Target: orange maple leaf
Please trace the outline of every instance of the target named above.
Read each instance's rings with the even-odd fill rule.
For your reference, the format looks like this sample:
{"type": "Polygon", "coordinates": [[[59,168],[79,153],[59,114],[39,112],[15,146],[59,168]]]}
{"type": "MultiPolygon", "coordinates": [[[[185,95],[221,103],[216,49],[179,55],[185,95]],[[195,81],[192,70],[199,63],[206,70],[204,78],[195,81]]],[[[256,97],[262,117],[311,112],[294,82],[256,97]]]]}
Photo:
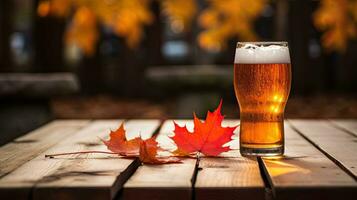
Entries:
{"type": "Polygon", "coordinates": [[[222,146],[230,141],[234,131],[238,127],[222,127],[221,124],[224,118],[221,114],[222,99],[219,105],[216,110],[212,113],[208,111],[207,116],[205,122],[202,122],[197,118],[194,112],[194,130],[195,131],[191,132],[187,130],[186,126],[181,127],[174,122],[175,128],[174,132],[175,134],[172,138],[176,144],[178,148],[174,153],[182,156],[189,155],[196,152],[200,152],[207,156],[216,156],[223,152],[229,151],[231,149],[228,147],[224,147],[222,146]]]}
{"type": "Polygon", "coordinates": [[[129,157],[138,157],[142,163],[153,164],[176,163],[181,161],[175,157],[161,157],[157,156],[158,150],[164,150],[159,147],[157,142],[155,141],[155,137],[149,138],[151,139],[144,140],[139,137],[129,140],[126,139],[124,126],[123,122],[118,129],[110,132],[110,138],[108,141],[102,140],[109,150],[122,156],[129,157]]]}
{"type": "Polygon", "coordinates": [[[110,138],[108,141],[102,140],[109,150],[120,155],[125,156],[137,156],[139,155],[139,151],[140,143],[142,139],[138,137],[130,140],[127,140],[125,135],[125,131],[123,123],[122,123],[118,129],[110,132],[110,138]]]}
{"type": "Polygon", "coordinates": [[[157,140],[156,142],[155,138],[150,138],[146,140],[141,140],[140,145],[140,151],[139,158],[142,163],[151,164],[156,164],[175,163],[179,163],[182,161],[176,157],[159,157],[157,156],[157,152],[158,150],[162,150],[158,145],[157,140]]]}

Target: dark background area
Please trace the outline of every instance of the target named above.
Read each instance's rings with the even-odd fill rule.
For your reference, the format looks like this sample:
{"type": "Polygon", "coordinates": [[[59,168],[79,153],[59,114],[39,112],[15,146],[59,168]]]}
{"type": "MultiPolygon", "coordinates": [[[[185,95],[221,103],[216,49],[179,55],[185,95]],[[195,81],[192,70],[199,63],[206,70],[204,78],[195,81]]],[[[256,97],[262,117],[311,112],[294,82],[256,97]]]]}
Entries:
{"type": "MultiPolygon", "coordinates": [[[[190,31],[183,33],[173,33],[168,26],[168,21],[161,16],[158,3],[154,1],[151,5],[151,9],[155,16],[155,21],[150,25],[145,27],[145,36],[137,48],[133,49],[127,47],[124,40],[98,24],[100,35],[94,56],[80,55],[65,45],[62,38],[69,20],[63,18],[37,16],[36,11],[39,0],[1,0],[0,5],[0,83],[1,95],[0,115],[1,139],[3,143],[54,118],[191,118],[194,111],[201,117],[217,106],[220,99],[224,100],[223,114],[230,118],[239,118],[239,110],[234,94],[232,82],[235,45],[241,38],[233,38],[227,42],[227,48],[219,52],[209,52],[199,47],[196,38],[201,28],[194,22],[190,31]]],[[[357,44],[356,40],[349,40],[347,49],[341,53],[325,51],[320,43],[321,33],[313,25],[312,16],[320,2],[309,0],[277,0],[270,3],[255,22],[254,27],[261,40],[272,41],[288,41],[291,53],[293,76],[291,95],[286,110],[286,116],[292,118],[357,118],[357,44]]],[[[199,9],[203,9],[207,1],[199,0],[199,9]]]]}

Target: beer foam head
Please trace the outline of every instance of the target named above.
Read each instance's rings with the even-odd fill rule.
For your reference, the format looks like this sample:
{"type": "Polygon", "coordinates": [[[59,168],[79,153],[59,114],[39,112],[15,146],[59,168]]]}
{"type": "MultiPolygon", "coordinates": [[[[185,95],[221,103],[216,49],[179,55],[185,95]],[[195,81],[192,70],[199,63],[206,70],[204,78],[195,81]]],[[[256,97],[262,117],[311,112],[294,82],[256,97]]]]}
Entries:
{"type": "Polygon", "coordinates": [[[243,46],[237,48],[235,54],[235,63],[238,64],[238,63],[243,64],[259,64],[280,63],[290,63],[290,59],[289,50],[287,46],[282,46],[273,44],[271,45],[261,45],[263,46],[252,44],[250,44],[246,43],[248,44],[243,44],[243,46]]]}

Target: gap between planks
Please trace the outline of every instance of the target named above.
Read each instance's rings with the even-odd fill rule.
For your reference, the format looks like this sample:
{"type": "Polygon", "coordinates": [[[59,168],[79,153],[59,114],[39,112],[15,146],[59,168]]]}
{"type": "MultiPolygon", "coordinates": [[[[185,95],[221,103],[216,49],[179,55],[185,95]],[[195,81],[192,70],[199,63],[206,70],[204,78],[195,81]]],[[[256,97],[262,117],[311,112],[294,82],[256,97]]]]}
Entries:
{"type": "Polygon", "coordinates": [[[289,123],[285,123],[285,131],[286,151],[284,157],[262,158],[262,168],[273,190],[273,195],[274,199],[337,199],[342,196],[346,199],[353,199],[357,194],[357,185],[356,181],[342,170],[338,166],[312,145],[303,137],[291,127],[289,123]]]}
{"type": "Polygon", "coordinates": [[[357,181],[357,154],[356,156],[357,148],[357,140],[355,136],[348,133],[334,126],[326,120],[289,120],[289,124],[291,125],[293,129],[308,141],[342,169],[354,179],[357,181]]]}
{"type": "Polygon", "coordinates": [[[357,119],[330,119],[329,122],[333,126],[355,137],[357,137],[357,119]]]}
{"type": "MultiPolygon", "coordinates": [[[[60,188],[54,188],[53,185],[49,184],[49,185],[44,184],[40,189],[48,190],[47,193],[42,193],[47,195],[43,196],[43,198],[48,198],[47,194],[48,195],[53,195],[53,193],[58,195],[58,193],[60,190],[62,194],[64,194],[69,195],[69,194],[75,192],[79,192],[75,190],[79,189],[78,188],[73,190],[72,187],[67,187],[67,185],[60,185],[59,184],[60,188]],[[59,191],[57,191],[58,189],[59,191]]],[[[195,180],[197,185],[197,180],[199,180],[200,173],[203,174],[200,172],[196,172],[198,168],[197,169],[197,164],[195,161],[194,164],[195,166],[193,172],[189,181],[191,185],[191,193],[192,191],[192,185],[194,185],[195,180]],[[194,177],[197,176],[196,178],[194,177]]],[[[118,179],[122,178],[123,179],[118,182],[122,182],[119,184],[122,184],[127,178],[131,175],[125,172],[126,173],[121,174],[116,178],[118,179]],[[127,177],[123,177],[123,174],[126,174],[127,177]]],[[[108,189],[105,189],[105,187],[103,188],[96,188],[96,191],[101,191],[102,189],[103,194],[107,195],[108,193],[108,189]]],[[[75,160],[79,162],[71,161],[67,162],[70,163],[68,166],[76,165],[77,164],[81,165],[81,162],[77,160],[75,160]]],[[[92,198],[96,197],[95,195],[101,194],[100,193],[90,193],[90,192],[86,194],[88,194],[88,198],[92,198]]],[[[118,190],[118,188],[115,188],[114,191],[109,191],[111,199],[115,194],[116,192],[115,190],[118,190]]],[[[47,177],[57,177],[54,175],[58,175],[58,173],[51,174],[50,172],[51,175],[47,177]]],[[[90,141],[84,141],[84,143],[92,144],[90,143],[93,141],[90,141]]],[[[322,188],[322,190],[328,189],[332,189],[328,187],[326,188],[322,188]]],[[[308,158],[297,158],[300,159],[305,160],[308,158]]],[[[0,179],[0,188],[1,186],[1,181],[4,179],[0,179]]],[[[89,180],[86,180],[87,182],[92,180],[91,179],[90,177],[89,180]]],[[[62,179],[63,183],[66,183],[66,181],[62,179]]],[[[53,147],[51,149],[53,150],[57,148],[53,147]]],[[[38,185],[35,186],[41,186],[42,183],[41,183],[38,185]]],[[[310,189],[312,188],[308,187],[304,189],[310,189]]],[[[81,193],[77,195],[83,195],[85,194],[81,193]]],[[[312,158],[312,159],[316,159],[313,155],[312,158]]],[[[195,197],[199,198],[201,196],[195,196],[195,197]]],[[[146,166],[142,166],[138,168],[141,169],[139,168],[144,167],[146,166]]],[[[340,192],[339,188],[336,189],[340,192]]],[[[72,143],[67,141],[66,143],[72,143]]],[[[135,162],[131,162],[132,165],[135,162]]],[[[356,189],[354,186],[352,189],[356,189]]],[[[124,189],[124,195],[125,193],[125,187],[124,189]]],[[[35,195],[34,197],[40,197],[35,195]]],[[[70,140],[69,141],[71,140],[67,138],[66,140],[70,140]]],[[[134,172],[135,170],[135,169],[131,171],[134,172]]],[[[150,192],[154,192],[152,191],[147,191],[150,192]]],[[[217,168],[221,168],[223,167],[219,167],[217,168]]],[[[133,176],[135,176],[135,172],[133,176]]],[[[144,190],[146,189],[142,188],[140,189],[144,189],[144,190]]],[[[173,188],[169,188],[170,190],[173,188]]],[[[41,191],[39,192],[43,192],[45,191],[41,191]]],[[[114,127],[117,127],[117,123],[116,126],[114,127]]],[[[84,133],[81,134],[85,135],[84,133]]],[[[87,158],[86,156],[83,157],[87,158]]],[[[22,168],[23,166],[19,167],[22,168]]],[[[77,158],[77,156],[74,157],[77,158]]],[[[127,170],[128,168],[128,167],[126,168],[127,170]]],[[[69,197],[68,196],[64,196],[67,197],[69,197]]],[[[46,152],[49,153],[51,152],[46,152]]],[[[295,161],[290,161],[293,162],[295,161]]],[[[202,167],[202,162],[201,165],[202,167]]],[[[130,164],[129,166],[130,169],[130,164]]],[[[273,183],[272,185],[274,186],[273,183]]],[[[186,192],[188,191],[183,191],[186,192]]],[[[294,160],[293,158],[292,160],[294,160]]],[[[138,165],[137,163],[136,165],[138,165]]],[[[209,165],[211,165],[210,163],[209,165]]],[[[16,169],[15,171],[17,171],[16,169]]],[[[17,173],[19,173],[18,171],[17,173]]],[[[85,177],[84,179],[86,179],[85,177]]],[[[59,181],[61,181],[60,179],[59,181]]],[[[118,186],[114,186],[116,187],[118,186]]],[[[312,189],[314,189],[313,187],[312,189]]],[[[93,189],[92,191],[94,191],[93,189]]],[[[10,174],[11,176],[11,173],[10,174]]],[[[36,191],[35,192],[36,194],[36,191]]],[[[191,194],[192,196],[192,193],[191,194]]]]}
{"type": "MultiPolygon", "coordinates": [[[[144,199],[148,200],[155,199],[169,199],[173,200],[178,199],[192,199],[192,178],[196,171],[196,159],[187,158],[183,158],[182,163],[178,163],[159,165],[144,165],[140,166],[124,185],[121,197],[126,200],[137,199],[144,199]]],[[[157,136],[157,140],[162,148],[173,150],[175,147],[174,142],[167,137],[173,134],[174,127],[172,120],[166,120],[163,124],[157,136]]],[[[174,121],[181,125],[187,124],[187,126],[192,128],[193,126],[192,120],[176,120],[174,121]]]]}
{"type": "MultiPolygon", "coordinates": [[[[230,199],[265,199],[265,185],[260,172],[259,165],[256,158],[252,158],[242,157],[239,152],[239,138],[238,136],[239,128],[237,128],[234,133],[233,139],[230,143],[230,146],[233,150],[221,154],[222,157],[216,158],[203,157],[200,159],[198,172],[195,187],[195,199],[199,200],[230,199]]],[[[239,120],[226,120],[221,124],[224,126],[235,126],[239,124],[239,120]]]]}
{"type": "MultiPolygon", "coordinates": [[[[106,147],[101,143],[97,137],[105,138],[108,134],[109,128],[114,129],[119,126],[119,120],[100,120],[92,123],[71,136],[66,138],[28,162],[0,180],[0,195],[3,197],[9,197],[17,199],[55,199],[61,198],[72,199],[84,198],[89,199],[96,199],[101,198],[110,199],[114,198],[121,186],[135,169],[140,164],[135,160],[125,159],[112,155],[108,156],[87,154],[83,155],[74,155],[51,159],[44,158],[45,154],[61,152],[92,150],[106,150],[106,147]]],[[[128,138],[132,138],[139,135],[139,130],[144,138],[150,137],[160,124],[160,120],[132,120],[126,123],[126,127],[128,138]]]]}
{"type": "MultiPolygon", "coordinates": [[[[155,166],[151,165],[144,165],[139,167],[136,171],[124,185],[121,198],[126,200],[137,199],[169,199],[173,200],[178,199],[218,199],[216,198],[233,199],[251,197],[258,199],[264,199],[265,187],[262,179],[257,161],[244,158],[239,156],[238,150],[223,154],[227,157],[214,158],[202,157],[198,160],[189,158],[183,159],[183,164],[175,164],[155,166]]],[[[168,149],[175,148],[173,142],[167,137],[172,135],[173,125],[172,120],[168,120],[163,125],[157,139],[160,145],[168,149]]],[[[192,132],[193,124],[193,120],[174,120],[181,126],[186,125],[192,132]]],[[[239,124],[239,120],[225,120],[222,126],[231,126],[239,124]]],[[[231,145],[237,148],[238,141],[234,140],[231,145]]],[[[235,139],[237,139],[237,135],[235,135],[235,139]]]]}

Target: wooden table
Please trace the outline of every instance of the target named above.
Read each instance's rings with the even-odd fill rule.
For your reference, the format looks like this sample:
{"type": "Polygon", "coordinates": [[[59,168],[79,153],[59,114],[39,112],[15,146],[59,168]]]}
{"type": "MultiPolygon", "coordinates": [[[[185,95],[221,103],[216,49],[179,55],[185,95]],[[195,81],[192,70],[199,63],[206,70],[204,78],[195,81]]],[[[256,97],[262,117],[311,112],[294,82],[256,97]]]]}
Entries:
{"type": "MultiPolygon", "coordinates": [[[[87,199],[171,199],[197,199],[201,200],[216,199],[325,199],[357,199],[357,120],[288,120],[285,124],[286,152],[283,158],[267,159],[263,158],[249,159],[241,156],[237,150],[225,153],[223,158],[210,158],[204,157],[198,160],[187,158],[180,164],[154,165],[140,165],[137,159],[126,159],[113,155],[103,155],[93,154],[65,156],[51,159],[45,158],[44,154],[63,152],[94,150],[107,150],[98,138],[106,138],[110,129],[116,129],[122,120],[56,120],[13,141],[0,148],[0,199],[87,199]]],[[[125,126],[129,137],[134,137],[140,134],[147,138],[155,134],[159,134],[158,139],[162,145],[169,145],[167,135],[172,134],[173,127],[172,120],[161,122],[157,120],[126,120],[125,126]]],[[[224,125],[231,125],[238,124],[239,120],[225,120],[224,125]]],[[[177,120],[180,125],[186,123],[192,128],[192,121],[177,120]]]]}

